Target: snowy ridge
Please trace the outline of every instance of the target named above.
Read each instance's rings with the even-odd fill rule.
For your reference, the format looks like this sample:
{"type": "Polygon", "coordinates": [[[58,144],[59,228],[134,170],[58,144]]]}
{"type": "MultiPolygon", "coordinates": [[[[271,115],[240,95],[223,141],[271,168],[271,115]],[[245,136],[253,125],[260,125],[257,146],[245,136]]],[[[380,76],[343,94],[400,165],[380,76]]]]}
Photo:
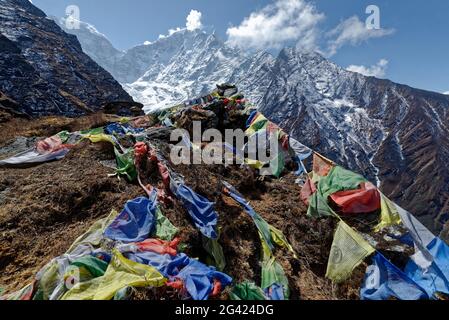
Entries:
{"type": "Polygon", "coordinates": [[[105,35],[100,32],[92,25],[82,21],[78,21],[80,28],[78,29],[68,29],[66,25],[66,19],[63,18],[49,17],[54,21],[66,32],[75,35],[81,43],[84,52],[87,54],[103,68],[110,72],[110,68],[114,65],[115,61],[123,57],[124,53],[116,49],[107,38],[105,35]]]}
{"type": "MultiPolygon", "coordinates": [[[[218,83],[228,82],[236,84],[246,97],[268,117],[289,132],[293,137],[338,163],[364,175],[383,190],[385,194],[406,208],[421,215],[433,216],[426,223],[431,228],[436,218],[448,211],[449,197],[449,170],[444,159],[449,158],[449,130],[446,124],[449,120],[449,96],[420,90],[348,71],[340,67],[314,52],[307,52],[292,48],[283,49],[276,58],[263,50],[254,54],[230,47],[213,33],[197,30],[191,31],[181,29],[153,42],[137,46],[123,53],[114,55],[114,61],[104,60],[96,53],[90,54],[122,84],[126,91],[138,101],[143,103],[148,111],[173,105],[207,93],[218,83]],[[434,187],[429,175],[442,176],[434,187]],[[423,202],[431,204],[424,208],[423,202]],[[435,164],[428,166],[429,161],[435,164]]],[[[93,42],[82,37],[98,37],[95,33],[79,35],[81,44],[93,42]]]]}
{"type": "Polygon", "coordinates": [[[161,37],[155,41],[136,46],[124,52],[114,49],[108,40],[94,28],[83,22],[80,30],[69,30],[65,28],[64,20],[59,20],[60,25],[67,32],[77,36],[85,52],[111,73],[136,100],[144,104],[147,111],[171,106],[186,100],[192,97],[202,95],[214,89],[217,83],[230,82],[238,84],[244,91],[249,93],[248,97],[257,105],[261,100],[270,80],[267,76],[271,71],[275,58],[266,52],[261,52],[251,55],[229,46],[219,39],[214,32],[209,33],[199,29],[191,31],[182,29],[172,32],[167,36],[161,37]]]}

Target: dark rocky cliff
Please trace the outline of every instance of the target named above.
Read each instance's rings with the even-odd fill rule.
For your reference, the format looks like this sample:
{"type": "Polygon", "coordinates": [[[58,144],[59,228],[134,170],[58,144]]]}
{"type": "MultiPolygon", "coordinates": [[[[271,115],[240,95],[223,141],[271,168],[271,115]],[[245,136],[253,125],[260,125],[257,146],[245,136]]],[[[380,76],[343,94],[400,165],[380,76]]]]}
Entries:
{"type": "Polygon", "coordinates": [[[27,0],[0,0],[0,92],[16,102],[16,111],[34,117],[46,115],[58,115],[75,116],[98,110],[107,103],[115,101],[132,101],[132,99],[112,76],[83,52],[77,38],[64,32],[57,24],[27,0]]]}

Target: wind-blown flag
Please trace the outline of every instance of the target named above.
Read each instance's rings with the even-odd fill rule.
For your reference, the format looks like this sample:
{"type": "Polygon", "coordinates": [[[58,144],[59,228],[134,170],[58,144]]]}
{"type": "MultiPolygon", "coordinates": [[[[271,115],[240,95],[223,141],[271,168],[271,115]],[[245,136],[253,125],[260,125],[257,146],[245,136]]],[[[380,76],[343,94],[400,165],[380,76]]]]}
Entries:
{"type": "Polygon", "coordinates": [[[395,266],[382,255],[378,252],[373,258],[373,265],[370,265],[367,269],[364,283],[361,289],[361,300],[387,300],[394,298],[401,300],[413,300],[428,299],[428,296],[423,288],[422,288],[411,279],[403,272],[395,266]]]}
{"type": "Polygon", "coordinates": [[[435,236],[421,223],[411,214],[397,205],[395,205],[402,222],[409,232],[410,237],[412,238],[415,248],[415,254],[412,256],[405,269],[405,274],[415,281],[420,286],[424,289],[430,298],[434,298],[436,293],[440,293],[449,294],[449,247],[440,239],[435,236]]]}
{"type": "Polygon", "coordinates": [[[395,205],[402,222],[409,232],[411,237],[412,237],[415,245],[415,253],[412,257],[412,260],[421,268],[425,270],[431,266],[433,261],[433,257],[427,248],[432,242],[436,237],[421,223],[411,214],[397,205],[395,205]]]}
{"type": "Polygon", "coordinates": [[[444,243],[443,241],[438,238],[434,238],[434,240],[429,244],[427,248],[432,257],[432,263],[427,269],[423,269],[417,264],[415,260],[411,259],[406,266],[405,273],[426,291],[429,297],[434,298],[436,293],[449,294],[449,246],[444,243]]]}
{"type": "Polygon", "coordinates": [[[338,226],[335,234],[329,258],[326,275],[330,279],[335,282],[342,282],[349,278],[353,270],[367,257],[372,254],[375,250],[369,243],[364,240],[362,236],[341,220],[338,226]]]}

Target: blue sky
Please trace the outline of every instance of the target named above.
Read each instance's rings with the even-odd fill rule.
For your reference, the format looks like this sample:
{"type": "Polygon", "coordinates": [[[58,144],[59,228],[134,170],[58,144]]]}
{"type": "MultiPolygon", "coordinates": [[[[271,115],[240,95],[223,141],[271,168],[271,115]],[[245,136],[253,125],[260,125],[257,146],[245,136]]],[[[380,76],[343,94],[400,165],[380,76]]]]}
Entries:
{"type": "Polygon", "coordinates": [[[250,47],[255,50],[261,47],[269,47],[270,51],[275,52],[283,45],[297,45],[318,49],[342,67],[383,77],[419,88],[441,92],[449,91],[449,1],[443,0],[410,1],[402,0],[314,0],[229,0],[225,1],[203,0],[33,0],[34,4],[50,15],[64,16],[67,5],[76,5],[80,8],[81,20],[92,24],[101,32],[119,49],[126,49],[143,42],[156,40],[160,34],[167,34],[169,29],[186,26],[186,18],[193,8],[201,13],[201,24],[205,27],[215,29],[218,35],[225,40],[232,40],[237,44],[250,47]],[[380,8],[381,29],[369,34],[360,28],[368,16],[365,12],[366,7],[373,4],[380,8]]]}

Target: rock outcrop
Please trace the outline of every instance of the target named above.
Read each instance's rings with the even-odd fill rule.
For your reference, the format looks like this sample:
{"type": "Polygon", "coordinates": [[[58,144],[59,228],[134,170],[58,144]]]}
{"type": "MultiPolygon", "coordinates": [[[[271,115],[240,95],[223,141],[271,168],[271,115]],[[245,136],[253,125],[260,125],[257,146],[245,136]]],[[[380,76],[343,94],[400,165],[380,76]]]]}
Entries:
{"type": "Polygon", "coordinates": [[[112,76],[84,53],[76,37],[65,33],[57,24],[27,0],[1,0],[0,5],[0,90],[17,104],[15,111],[31,116],[56,115],[76,116],[98,110],[106,103],[118,100],[132,102],[132,99],[112,76]]]}

